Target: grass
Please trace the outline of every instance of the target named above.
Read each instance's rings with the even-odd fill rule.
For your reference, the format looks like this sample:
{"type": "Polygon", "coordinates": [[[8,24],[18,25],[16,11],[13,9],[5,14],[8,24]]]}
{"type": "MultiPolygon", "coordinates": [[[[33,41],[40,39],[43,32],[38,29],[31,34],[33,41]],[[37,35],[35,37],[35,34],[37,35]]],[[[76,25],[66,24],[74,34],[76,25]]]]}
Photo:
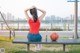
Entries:
{"type": "MultiPolygon", "coordinates": [[[[15,37],[11,37],[11,39],[7,36],[0,36],[0,40],[3,41],[12,41],[14,38],[15,37]]],[[[27,38],[24,36],[16,36],[15,38],[27,38]]]]}
{"type": "Polygon", "coordinates": [[[15,38],[12,37],[10,40],[8,36],[0,36],[0,40],[3,41],[11,41],[15,38]]]}
{"type": "MultiPolygon", "coordinates": [[[[5,37],[3,36],[1,37],[0,35],[0,48],[5,48],[5,53],[80,53],[80,45],[68,45],[67,44],[66,49],[69,49],[69,51],[65,52],[62,51],[64,50],[57,50],[59,51],[54,50],[50,50],[49,48],[55,48],[53,47],[59,48],[57,47],[62,47],[62,45],[56,44],[58,45],[52,44],[47,44],[49,45],[44,44],[43,47],[47,48],[48,50],[42,49],[44,50],[39,51],[35,51],[37,52],[30,50],[32,51],[27,51],[27,47],[26,49],[27,45],[25,44],[14,44],[11,42],[13,39],[13,37],[10,41],[9,37],[5,37]],[[6,40],[8,41],[5,41],[6,40]]],[[[34,45],[31,45],[31,48],[34,48],[34,45]]],[[[22,37],[17,37],[20,38],[22,37]]]]}

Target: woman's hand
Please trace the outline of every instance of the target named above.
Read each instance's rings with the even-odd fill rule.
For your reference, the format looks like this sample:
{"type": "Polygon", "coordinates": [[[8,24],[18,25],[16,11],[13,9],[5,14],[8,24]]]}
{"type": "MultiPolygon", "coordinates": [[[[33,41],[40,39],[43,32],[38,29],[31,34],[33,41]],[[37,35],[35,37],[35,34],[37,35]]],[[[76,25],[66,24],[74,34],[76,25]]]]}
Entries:
{"type": "Polygon", "coordinates": [[[35,6],[32,6],[31,9],[36,8],[35,6]]]}
{"type": "Polygon", "coordinates": [[[26,9],[25,11],[35,8],[37,7],[33,6],[31,7],[26,9]]]}

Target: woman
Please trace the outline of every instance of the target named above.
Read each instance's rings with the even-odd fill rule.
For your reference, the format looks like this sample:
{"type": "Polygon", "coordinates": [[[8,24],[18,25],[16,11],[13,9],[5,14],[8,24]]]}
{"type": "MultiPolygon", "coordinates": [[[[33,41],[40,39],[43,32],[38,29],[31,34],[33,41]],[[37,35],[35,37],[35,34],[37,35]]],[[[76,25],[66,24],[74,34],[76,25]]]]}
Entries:
{"type": "MultiPolygon", "coordinates": [[[[42,39],[41,35],[39,33],[40,25],[40,21],[43,17],[44,19],[44,17],[46,13],[45,11],[37,8],[33,6],[33,7],[25,10],[25,14],[29,24],[30,28],[27,38],[28,38],[28,41],[33,42],[40,42],[42,39]],[[41,16],[38,17],[37,10],[41,11],[42,12],[41,16]],[[30,13],[32,16],[32,18],[30,18],[27,12],[28,11],[30,11],[30,13]]],[[[35,49],[38,49],[39,44],[35,45],[38,47],[35,49]]],[[[40,49],[40,48],[39,47],[39,49],[40,49]]]]}

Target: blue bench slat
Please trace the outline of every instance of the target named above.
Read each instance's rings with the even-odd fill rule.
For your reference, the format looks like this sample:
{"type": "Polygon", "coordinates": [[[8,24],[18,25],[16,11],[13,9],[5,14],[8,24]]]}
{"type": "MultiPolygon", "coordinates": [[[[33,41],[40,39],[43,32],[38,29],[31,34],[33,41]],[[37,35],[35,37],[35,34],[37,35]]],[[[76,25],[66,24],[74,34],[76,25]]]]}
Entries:
{"type": "Polygon", "coordinates": [[[49,40],[46,42],[47,41],[37,42],[28,42],[28,40],[27,39],[23,39],[17,38],[15,39],[11,42],[15,43],[28,44],[80,44],[80,39],[60,39],[56,41],[53,41],[49,40]]]}

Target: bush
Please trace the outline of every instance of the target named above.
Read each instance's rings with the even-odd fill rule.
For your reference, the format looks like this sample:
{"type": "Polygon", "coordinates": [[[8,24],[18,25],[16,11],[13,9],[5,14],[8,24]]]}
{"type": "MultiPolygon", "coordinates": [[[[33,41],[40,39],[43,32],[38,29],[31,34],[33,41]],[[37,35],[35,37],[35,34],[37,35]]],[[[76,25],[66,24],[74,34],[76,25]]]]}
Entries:
{"type": "MultiPolygon", "coordinates": [[[[50,29],[47,29],[49,31],[63,31],[63,29],[59,28],[54,28],[50,29]]],[[[26,31],[29,31],[29,29],[16,29],[14,29],[19,31],[20,30],[26,31]]],[[[47,30],[44,28],[40,28],[40,31],[45,31],[47,30]]]]}
{"type": "MultiPolygon", "coordinates": [[[[63,29],[57,28],[53,28],[51,29],[47,29],[49,31],[63,31],[63,29]]],[[[47,30],[42,28],[41,27],[40,31],[45,31],[47,30]]]]}

